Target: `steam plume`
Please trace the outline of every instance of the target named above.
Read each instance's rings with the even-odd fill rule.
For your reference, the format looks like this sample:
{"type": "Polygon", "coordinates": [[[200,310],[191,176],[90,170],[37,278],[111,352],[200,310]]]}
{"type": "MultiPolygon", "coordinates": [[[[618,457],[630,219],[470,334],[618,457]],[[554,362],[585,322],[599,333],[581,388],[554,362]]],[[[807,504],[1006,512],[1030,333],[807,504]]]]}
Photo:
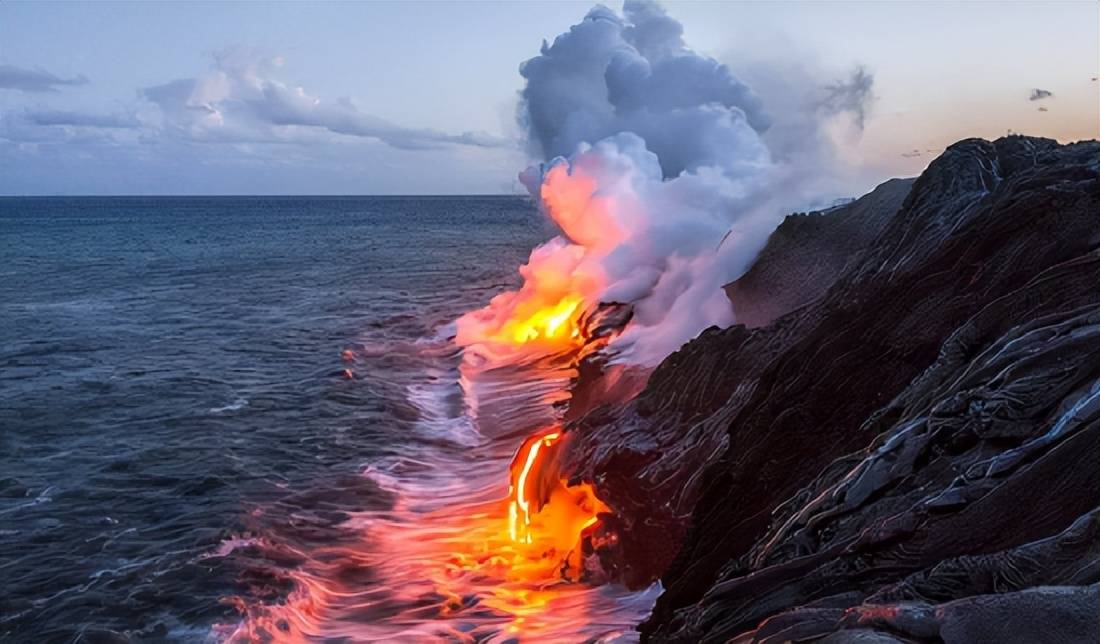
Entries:
{"type": "Polygon", "coordinates": [[[520,291],[502,295],[484,309],[464,316],[458,324],[458,342],[468,346],[499,335],[512,319],[528,317],[531,310],[565,311],[562,303],[578,297],[588,309],[601,302],[625,302],[634,306],[634,320],[611,345],[620,360],[652,365],[709,326],[733,323],[732,309],[720,286],[743,273],[781,215],[806,203],[813,183],[806,180],[824,163],[821,124],[840,115],[850,116],[861,130],[871,94],[872,76],[860,68],[851,79],[807,93],[791,114],[769,115],[759,97],[722,63],[693,51],[684,43],[682,26],[653,1],[627,0],[621,15],[601,5],[520,67],[525,81],[519,120],[527,130],[530,151],[545,161],[522,172],[520,179],[563,233],[535,251],[521,272],[526,280],[520,291]],[[773,123],[789,125],[789,133],[769,132],[773,123]]]}
{"type": "Polygon", "coordinates": [[[721,166],[750,138],[770,125],[758,98],[719,62],[696,54],[684,45],[681,26],[654,3],[629,0],[625,5],[623,17],[600,5],[590,11],[584,20],[557,38],[551,46],[544,43],[541,54],[520,66],[525,81],[521,119],[528,128],[533,150],[547,159],[573,154],[580,142],[592,143],[621,132],[633,132],[646,141],[648,149],[656,153],[666,179],[703,166],[721,166]]]}

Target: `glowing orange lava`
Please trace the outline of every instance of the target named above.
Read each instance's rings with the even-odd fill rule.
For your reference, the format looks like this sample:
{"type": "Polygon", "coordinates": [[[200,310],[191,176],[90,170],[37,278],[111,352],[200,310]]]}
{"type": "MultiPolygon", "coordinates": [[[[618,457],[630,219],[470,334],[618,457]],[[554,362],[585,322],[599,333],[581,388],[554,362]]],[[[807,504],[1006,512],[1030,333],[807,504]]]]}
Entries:
{"type": "MultiPolygon", "coordinates": [[[[611,280],[603,260],[629,238],[630,213],[639,209],[620,191],[607,189],[608,172],[597,164],[554,165],[545,172],[538,196],[546,212],[563,233],[534,249],[520,270],[521,288],[499,294],[482,309],[469,312],[457,320],[455,342],[480,359],[471,364],[499,366],[540,355],[569,356],[575,366],[582,356],[607,344],[611,336],[589,337],[587,329],[611,280]]],[[[586,584],[567,583],[587,579],[598,567],[586,564],[602,513],[610,512],[589,484],[570,485],[559,463],[570,436],[553,427],[524,440],[511,463],[507,504],[489,504],[484,512],[465,515],[462,534],[448,541],[448,572],[442,578],[430,575],[441,586],[470,578],[503,580],[493,586],[480,605],[513,616],[507,632],[534,636],[547,631],[537,622],[566,609],[569,599],[586,596],[586,584]]]]}
{"type": "Polygon", "coordinates": [[[536,309],[528,318],[519,320],[507,320],[501,331],[501,335],[518,344],[541,340],[560,342],[572,342],[579,339],[580,333],[577,322],[581,312],[579,308],[583,300],[578,296],[566,296],[555,304],[545,308],[536,309]]]}
{"type": "Polygon", "coordinates": [[[585,342],[581,321],[584,315],[596,307],[609,282],[602,260],[627,238],[619,211],[632,207],[621,197],[613,198],[601,192],[600,179],[592,170],[579,166],[556,165],[547,171],[539,195],[546,212],[559,226],[563,234],[536,248],[519,271],[523,283],[520,289],[497,295],[485,308],[465,314],[457,322],[456,342],[462,346],[479,345],[512,349],[520,347],[556,350],[578,348],[585,342]]]}
{"type": "Polygon", "coordinates": [[[526,440],[511,466],[512,477],[510,482],[508,519],[509,537],[513,543],[526,548],[527,561],[519,567],[519,574],[526,576],[532,573],[540,575],[557,572],[571,579],[578,579],[583,569],[581,542],[586,533],[599,522],[598,514],[609,510],[596,496],[592,486],[585,484],[571,486],[557,476],[554,466],[561,433],[556,431],[526,440]]]}

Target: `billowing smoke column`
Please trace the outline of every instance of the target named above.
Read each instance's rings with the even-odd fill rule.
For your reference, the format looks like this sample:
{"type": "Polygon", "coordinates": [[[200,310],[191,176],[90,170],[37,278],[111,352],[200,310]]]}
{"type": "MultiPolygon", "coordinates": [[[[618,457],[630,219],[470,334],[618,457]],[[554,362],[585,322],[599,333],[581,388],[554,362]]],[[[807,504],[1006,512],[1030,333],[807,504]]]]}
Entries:
{"type": "MultiPolygon", "coordinates": [[[[627,328],[610,343],[618,361],[652,365],[709,326],[733,323],[732,309],[720,286],[742,274],[785,209],[806,203],[796,184],[806,170],[792,166],[786,138],[776,154],[767,144],[771,120],[758,97],[723,64],[691,51],[684,43],[681,26],[653,2],[628,0],[621,15],[600,5],[520,68],[525,81],[520,119],[527,130],[531,152],[549,161],[522,172],[521,180],[563,233],[535,250],[522,270],[523,288],[497,297],[485,308],[459,319],[457,341],[466,346],[514,347],[534,343],[567,344],[578,339],[577,319],[601,302],[631,303],[635,313],[627,328]]],[[[850,99],[861,118],[871,77],[861,75],[862,96],[850,99]]],[[[839,99],[834,96],[815,109],[836,112],[839,99]]]]}

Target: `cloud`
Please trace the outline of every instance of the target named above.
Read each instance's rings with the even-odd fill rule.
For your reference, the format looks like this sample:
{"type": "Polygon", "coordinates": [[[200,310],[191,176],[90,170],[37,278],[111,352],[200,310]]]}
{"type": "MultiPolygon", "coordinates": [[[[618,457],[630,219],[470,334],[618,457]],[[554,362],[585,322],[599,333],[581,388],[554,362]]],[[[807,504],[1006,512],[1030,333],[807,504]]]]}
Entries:
{"type": "Polygon", "coordinates": [[[92,113],[67,110],[35,109],[28,109],[23,113],[29,123],[39,126],[66,126],[117,129],[133,129],[141,127],[141,122],[134,113],[92,113]]]}
{"type": "Polygon", "coordinates": [[[291,127],[315,129],[335,134],[374,139],[399,149],[429,149],[452,145],[486,148],[515,147],[513,141],[481,132],[465,132],[454,134],[426,128],[408,128],[362,111],[349,99],[325,100],[312,96],[302,87],[288,85],[275,78],[275,72],[282,64],[282,57],[261,57],[247,50],[231,49],[215,55],[213,70],[194,78],[178,79],[161,85],[144,88],[139,94],[159,108],[165,130],[193,139],[253,140],[268,138],[280,139],[288,136],[273,129],[291,127]]]}
{"type": "Polygon", "coordinates": [[[1035,101],[1042,100],[1048,98],[1053,97],[1053,93],[1047,90],[1035,88],[1031,90],[1029,98],[1030,101],[1035,101]]]}
{"type": "Polygon", "coordinates": [[[445,144],[451,144],[484,147],[500,147],[510,145],[509,141],[483,133],[473,132],[451,134],[431,129],[419,129],[403,127],[382,118],[362,112],[348,99],[329,103],[312,97],[301,88],[292,88],[269,80],[262,86],[262,98],[247,102],[256,115],[266,122],[279,126],[296,126],[321,128],[337,134],[377,139],[391,146],[404,149],[418,149],[435,148],[445,144]]]}
{"type": "Polygon", "coordinates": [[[88,79],[82,75],[67,79],[61,78],[40,68],[28,69],[10,65],[0,65],[0,89],[8,89],[26,92],[40,93],[57,92],[60,86],[76,86],[89,83],[88,79]]]}
{"type": "MultiPolygon", "coordinates": [[[[5,192],[142,193],[276,193],[311,192],[354,193],[493,192],[510,170],[523,161],[521,146],[515,138],[508,139],[481,132],[452,132],[409,127],[366,113],[348,98],[321,98],[283,80],[282,60],[241,47],[215,53],[207,71],[137,89],[134,94],[99,106],[65,102],[61,95],[46,105],[32,102],[49,94],[16,95],[0,114],[0,158],[8,157],[0,172],[5,192]],[[102,166],[127,169],[124,177],[105,172],[102,166]],[[72,171],[57,173],[60,162],[72,171]]],[[[61,82],[86,82],[81,78],[61,82]]]]}

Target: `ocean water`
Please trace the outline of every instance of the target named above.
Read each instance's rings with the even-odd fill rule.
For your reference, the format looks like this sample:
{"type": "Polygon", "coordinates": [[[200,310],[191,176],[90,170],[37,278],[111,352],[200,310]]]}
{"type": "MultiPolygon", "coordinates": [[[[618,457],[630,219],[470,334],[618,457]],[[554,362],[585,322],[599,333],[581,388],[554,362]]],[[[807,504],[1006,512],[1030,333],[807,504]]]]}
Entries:
{"type": "Polygon", "coordinates": [[[517,283],[516,265],[553,232],[528,200],[516,197],[437,197],[301,198],[4,198],[0,209],[0,641],[565,641],[630,639],[629,626],[643,615],[653,597],[609,586],[516,585],[478,568],[493,552],[471,553],[491,543],[510,460],[523,436],[552,418],[569,369],[550,360],[503,373],[464,374],[461,353],[448,339],[453,319],[517,283]]]}

